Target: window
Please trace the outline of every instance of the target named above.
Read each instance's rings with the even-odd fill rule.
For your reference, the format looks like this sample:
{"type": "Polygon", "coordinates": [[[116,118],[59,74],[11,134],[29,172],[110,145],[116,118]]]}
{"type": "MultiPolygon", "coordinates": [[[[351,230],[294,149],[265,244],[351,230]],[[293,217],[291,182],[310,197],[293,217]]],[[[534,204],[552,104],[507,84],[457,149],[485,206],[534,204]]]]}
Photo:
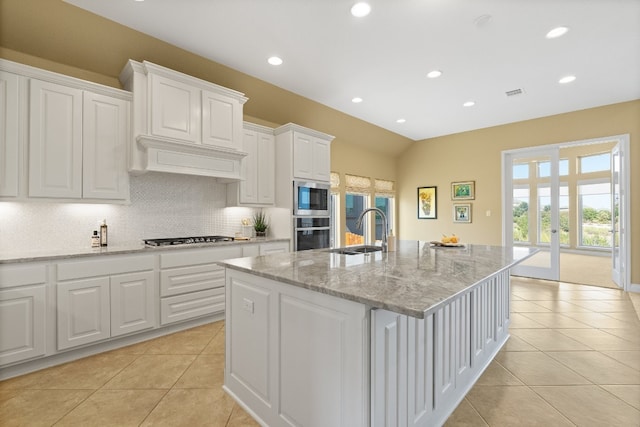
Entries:
{"type": "Polygon", "coordinates": [[[529,177],[529,164],[527,163],[514,163],[513,166],[513,171],[512,175],[514,180],[521,179],[528,179],[529,177]]]}
{"type": "Polygon", "coordinates": [[[610,153],[609,152],[605,153],[580,157],[579,156],[580,173],[584,174],[593,172],[606,171],[610,170],[610,153]]]}
{"type": "MultiPolygon", "coordinates": [[[[550,177],[550,161],[545,161],[543,162],[538,162],[537,166],[538,168],[538,177],[543,178],[550,177]]],[[[568,176],[569,172],[569,163],[568,159],[560,159],[559,162],[559,176],[568,176]]]]}
{"type": "Polygon", "coordinates": [[[345,185],[346,189],[345,200],[345,214],[346,220],[345,241],[345,245],[349,245],[364,244],[368,239],[368,217],[364,218],[361,229],[356,227],[356,223],[359,216],[363,211],[369,207],[369,195],[371,191],[371,180],[366,177],[351,175],[346,174],[345,177],[345,185]]]}
{"type": "Polygon", "coordinates": [[[582,182],[578,184],[578,203],[579,245],[584,247],[611,248],[611,195],[610,184],[608,180],[582,182]]]}
{"type": "Polygon", "coordinates": [[[330,203],[330,219],[331,229],[330,244],[332,248],[340,245],[339,225],[340,217],[339,213],[340,211],[340,175],[335,172],[331,172],[330,177],[331,188],[330,203]]]}
{"type": "Polygon", "coordinates": [[[356,223],[359,216],[368,206],[368,195],[350,193],[346,193],[345,200],[346,225],[345,236],[345,244],[348,245],[364,244],[367,238],[368,224],[368,217],[364,218],[361,229],[356,227],[356,223]]]}
{"type": "MultiPolygon", "coordinates": [[[[538,243],[550,243],[551,239],[551,201],[550,188],[548,184],[543,184],[538,187],[538,243]]],[[[569,245],[569,192],[567,183],[561,183],[559,189],[559,234],[560,244],[565,246],[569,245]]]]}
{"type": "Polygon", "coordinates": [[[528,184],[527,186],[518,186],[513,188],[513,243],[524,243],[529,242],[529,204],[530,192],[528,184]]]}
{"type": "MultiPolygon", "coordinates": [[[[394,181],[375,179],[375,206],[383,211],[387,218],[387,232],[388,234],[394,229],[394,206],[395,198],[394,181]]],[[[380,215],[376,213],[375,218],[375,240],[381,240],[382,238],[383,228],[382,219],[380,215]]]]}

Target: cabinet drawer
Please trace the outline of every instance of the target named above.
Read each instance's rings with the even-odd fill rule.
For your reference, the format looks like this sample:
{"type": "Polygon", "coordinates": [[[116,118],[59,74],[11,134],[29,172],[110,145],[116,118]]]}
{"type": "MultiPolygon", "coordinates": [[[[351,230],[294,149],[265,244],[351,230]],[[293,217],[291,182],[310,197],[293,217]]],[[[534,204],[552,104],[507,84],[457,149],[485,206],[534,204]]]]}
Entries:
{"type": "Polygon", "coordinates": [[[225,292],[223,287],[209,290],[164,298],[161,299],[161,323],[162,325],[185,320],[205,315],[223,312],[225,307],[225,292]]]}
{"type": "Polygon", "coordinates": [[[0,289],[29,285],[42,284],[46,282],[46,266],[42,264],[40,265],[28,265],[22,264],[20,265],[6,265],[0,266],[0,289]]]}
{"type": "Polygon", "coordinates": [[[79,261],[62,262],[57,265],[57,278],[59,281],[66,280],[102,276],[106,276],[140,271],[153,270],[154,266],[154,255],[148,255],[134,256],[108,256],[79,261]]]}
{"type": "Polygon", "coordinates": [[[199,264],[210,264],[221,260],[242,257],[242,245],[230,245],[222,247],[188,250],[182,249],[160,254],[160,267],[163,269],[168,268],[192,266],[199,264]]]}
{"type": "Polygon", "coordinates": [[[160,291],[161,297],[171,296],[191,292],[215,288],[224,286],[225,282],[225,273],[224,268],[213,264],[201,265],[161,270],[161,282],[160,291]]]}

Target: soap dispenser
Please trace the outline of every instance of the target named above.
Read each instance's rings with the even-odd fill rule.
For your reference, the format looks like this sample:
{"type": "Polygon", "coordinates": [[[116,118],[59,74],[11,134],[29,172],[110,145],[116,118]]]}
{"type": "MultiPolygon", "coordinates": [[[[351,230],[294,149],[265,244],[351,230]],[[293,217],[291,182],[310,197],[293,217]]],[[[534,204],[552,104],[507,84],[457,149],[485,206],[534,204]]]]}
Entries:
{"type": "Polygon", "coordinates": [[[103,219],[102,223],[100,225],[100,246],[105,247],[107,246],[108,240],[108,232],[107,228],[106,219],[103,219]]]}

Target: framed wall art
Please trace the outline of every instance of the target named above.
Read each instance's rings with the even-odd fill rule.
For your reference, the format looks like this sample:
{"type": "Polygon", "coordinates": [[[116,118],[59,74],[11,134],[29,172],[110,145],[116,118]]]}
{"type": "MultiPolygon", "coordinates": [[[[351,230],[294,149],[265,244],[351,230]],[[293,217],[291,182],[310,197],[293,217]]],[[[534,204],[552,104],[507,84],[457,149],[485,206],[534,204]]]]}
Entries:
{"type": "Polygon", "coordinates": [[[418,187],[417,192],[417,215],[418,219],[437,219],[437,187],[432,186],[430,187],[418,187]]]}
{"type": "Polygon", "coordinates": [[[452,182],[451,187],[451,200],[471,200],[475,199],[475,181],[465,181],[461,182],[452,182]]]}
{"type": "Polygon", "coordinates": [[[453,223],[471,223],[471,203],[465,203],[461,204],[453,204],[453,223]]]}

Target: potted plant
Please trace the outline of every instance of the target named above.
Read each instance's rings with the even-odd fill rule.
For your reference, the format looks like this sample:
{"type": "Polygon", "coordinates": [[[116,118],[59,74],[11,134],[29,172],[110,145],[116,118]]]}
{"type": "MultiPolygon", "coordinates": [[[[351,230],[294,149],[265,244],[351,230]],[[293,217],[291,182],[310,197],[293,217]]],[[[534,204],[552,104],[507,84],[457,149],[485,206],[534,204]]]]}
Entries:
{"type": "Polygon", "coordinates": [[[268,224],[266,216],[262,210],[254,213],[253,218],[253,226],[256,233],[256,237],[266,237],[266,231],[268,227],[268,224]]]}

